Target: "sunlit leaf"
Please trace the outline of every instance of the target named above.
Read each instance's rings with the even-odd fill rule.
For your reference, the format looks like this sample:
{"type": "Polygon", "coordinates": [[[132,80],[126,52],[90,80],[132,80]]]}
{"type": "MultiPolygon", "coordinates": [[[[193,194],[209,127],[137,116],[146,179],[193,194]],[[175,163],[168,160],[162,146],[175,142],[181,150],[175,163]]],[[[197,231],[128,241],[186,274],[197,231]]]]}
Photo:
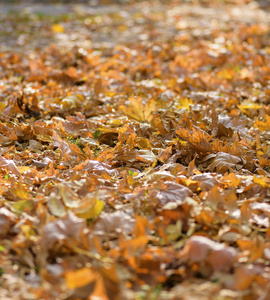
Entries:
{"type": "Polygon", "coordinates": [[[192,106],[192,99],[184,98],[178,98],[180,99],[176,99],[175,104],[176,108],[179,109],[186,109],[188,112],[190,109],[191,104],[192,106]]]}
{"type": "Polygon", "coordinates": [[[253,176],[253,182],[265,188],[268,187],[270,187],[270,182],[269,178],[265,177],[261,177],[253,176]]]}
{"type": "Polygon", "coordinates": [[[256,110],[261,108],[261,105],[253,102],[249,100],[247,100],[238,105],[238,108],[243,112],[249,115],[250,115],[252,110],[256,110]]]}
{"type": "Polygon", "coordinates": [[[48,202],[48,207],[50,211],[54,216],[61,217],[65,216],[67,211],[65,206],[62,201],[61,198],[54,193],[49,197],[48,202]]]}
{"type": "Polygon", "coordinates": [[[30,212],[32,210],[33,206],[34,205],[32,201],[25,200],[21,200],[16,202],[12,205],[12,210],[17,213],[30,212]]]}
{"type": "Polygon", "coordinates": [[[151,118],[152,113],[156,110],[156,105],[154,100],[150,99],[144,102],[142,98],[140,97],[135,97],[133,96],[129,98],[130,104],[130,106],[120,106],[120,108],[123,112],[125,114],[129,117],[134,119],[140,122],[149,121],[151,118]]]}
{"type": "Polygon", "coordinates": [[[66,97],[61,100],[61,107],[64,109],[70,109],[79,108],[82,104],[84,100],[84,97],[82,95],[78,94],[76,95],[74,95],[66,97]]]}
{"type": "Polygon", "coordinates": [[[1,168],[5,168],[8,171],[15,174],[15,175],[19,176],[20,174],[20,172],[16,166],[14,162],[14,161],[6,159],[2,156],[0,156],[0,166],[1,168]]]}
{"type": "Polygon", "coordinates": [[[52,27],[52,31],[55,33],[63,33],[65,30],[64,26],[63,26],[60,24],[53,24],[52,27]]]}
{"type": "Polygon", "coordinates": [[[104,202],[98,199],[89,199],[89,201],[84,201],[78,208],[74,210],[77,216],[84,219],[91,219],[96,217],[100,214],[104,207],[104,202]]]}
{"type": "Polygon", "coordinates": [[[69,271],[65,273],[65,277],[67,286],[69,289],[73,289],[81,287],[86,285],[90,283],[91,282],[95,281],[96,277],[96,272],[88,268],[84,268],[77,270],[73,271],[69,271]]]}

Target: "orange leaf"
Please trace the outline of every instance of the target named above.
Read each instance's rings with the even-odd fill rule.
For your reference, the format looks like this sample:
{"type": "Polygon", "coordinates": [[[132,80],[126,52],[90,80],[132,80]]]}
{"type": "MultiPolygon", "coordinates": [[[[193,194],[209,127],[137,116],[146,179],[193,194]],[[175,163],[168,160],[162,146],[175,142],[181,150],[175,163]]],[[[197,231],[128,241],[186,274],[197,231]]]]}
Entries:
{"type": "Polygon", "coordinates": [[[97,276],[96,272],[88,268],[81,268],[83,269],[73,271],[69,271],[65,273],[65,277],[67,286],[69,289],[73,289],[85,286],[86,285],[95,280],[96,280],[97,276]]]}
{"type": "Polygon", "coordinates": [[[243,291],[249,288],[254,280],[256,276],[257,275],[253,272],[252,265],[250,268],[248,267],[241,266],[235,270],[235,277],[236,275],[235,282],[235,289],[238,290],[243,290],[243,291]]]}

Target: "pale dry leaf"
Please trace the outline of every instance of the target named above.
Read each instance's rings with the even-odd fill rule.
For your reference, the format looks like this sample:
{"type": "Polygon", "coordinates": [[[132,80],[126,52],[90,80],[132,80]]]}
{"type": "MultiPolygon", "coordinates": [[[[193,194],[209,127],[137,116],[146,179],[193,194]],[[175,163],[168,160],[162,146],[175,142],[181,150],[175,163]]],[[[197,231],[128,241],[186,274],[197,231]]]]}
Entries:
{"type": "Polygon", "coordinates": [[[82,230],[85,226],[85,221],[82,219],[74,215],[72,211],[68,211],[65,216],[55,221],[47,223],[43,228],[43,232],[41,238],[42,244],[45,248],[49,250],[54,248],[56,243],[62,244],[69,239],[78,239],[82,230]]]}
{"type": "Polygon", "coordinates": [[[116,212],[110,213],[102,212],[95,226],[95,234],[100,236],[112,238],[117,238],[122,232],[126,235],[130,234],[133,230],[135,223],[135,219],[125,212],[118,211],[116,212]]]}
{"type": "Polygon", "coordinates": [[[20,174],[19,170],[18,169],[13,160],[7,159],[6,159],[2,156],[0,154],[0,167],[5,169],[10,172],[16,175],[17,176],[21,175],[20,174]]]}
{"type": "Polygon", "coordinates": [[[192,191],[188,188],[180,184],[169,181],[165,181],[162,185],[161,189],[158,192],[156,196],[159,200],[160,204],[164,205],[170,202],[174,202],[178,204],[178,205],[182,204],[185,199],[189,196],[191,197],[193,195],[192,191]]]}
{"type": "Polygon", "coordinates": [[[193,236],[188,239],[180,255],[189,262],[194,263],[198,263],[205,262],[209,263],[212,269],[216,271],[223,271],[227,272],[232,266],[237,254],[236,250],[232,247],[227,247],[226,245],[215,242],[208,238],[203,236],[193,236]]]}

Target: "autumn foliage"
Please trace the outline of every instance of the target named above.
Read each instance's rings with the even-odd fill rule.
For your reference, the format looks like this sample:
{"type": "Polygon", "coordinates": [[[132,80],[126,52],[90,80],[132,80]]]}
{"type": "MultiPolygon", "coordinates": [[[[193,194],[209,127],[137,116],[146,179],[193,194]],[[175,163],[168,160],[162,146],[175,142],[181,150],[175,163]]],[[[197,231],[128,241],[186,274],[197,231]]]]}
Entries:
{"type": "Polygon", "coordinates": [[[204,6],[175,2],[163,4],[145,2],[119,6],[99,11],[76,10],[70,15],[50,16],[34,13],[1,14],[0,91],[0,193],[1,197],[0,214],[0,299],[113,299],[270,299],[270,232],[269,227],[270,205],[270,147],[269,143],[270,115],[269,14],[250,1],[239,1],[238,5],[209,1],[204,6]]]}

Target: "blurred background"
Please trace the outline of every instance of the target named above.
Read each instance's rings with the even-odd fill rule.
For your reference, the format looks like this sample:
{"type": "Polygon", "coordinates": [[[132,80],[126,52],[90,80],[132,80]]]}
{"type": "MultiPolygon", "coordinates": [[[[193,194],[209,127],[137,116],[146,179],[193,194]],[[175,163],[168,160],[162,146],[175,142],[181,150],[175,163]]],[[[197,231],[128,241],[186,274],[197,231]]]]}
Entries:
{"type": "MultiPolygon", "coordinates": [[[[124,3],[148,2],[156,2],[169,3],[173,2],[180,3],[192,3],[196,4],[200,3],[205,4],[216,4],[214,3],[222,4],[226,3],[233,4],[246,4],[251,2],[255,2],[253,0],[145,0],[91,0],[77,0],[79,1],[71,0],[0,0],[1,5],[2,4],[7,4],[30,3],[37,3],[41,4],[46,3],[55,4],[59,3],[60,4],[74,4],[83,3],[93,5],[119,4],[124,3]]],[[[257,2],[265,5],[270,2],[269,0],[260,0],[256,1],[257,2]]]]}
{"type": "MultiPolygon", "coordinates": [[[[140,2],[146,2],[150,3],[153,2],[157,2],[166,4],[174,2],[175,3],[184,3],[201,4],[206,5],[227,4],[238,5],[254,3],[262,8],[268,8],[270,5],[270,0],[77,0],[79,1],[71,0],[0,0],[0,4],[19,4],[24,3],[47,4],[88,4],[94,6],[98,5],[121,4],[130,4],[140,2]]],[[[1,7],[0,12],[1,14],[1,7]]]]}

